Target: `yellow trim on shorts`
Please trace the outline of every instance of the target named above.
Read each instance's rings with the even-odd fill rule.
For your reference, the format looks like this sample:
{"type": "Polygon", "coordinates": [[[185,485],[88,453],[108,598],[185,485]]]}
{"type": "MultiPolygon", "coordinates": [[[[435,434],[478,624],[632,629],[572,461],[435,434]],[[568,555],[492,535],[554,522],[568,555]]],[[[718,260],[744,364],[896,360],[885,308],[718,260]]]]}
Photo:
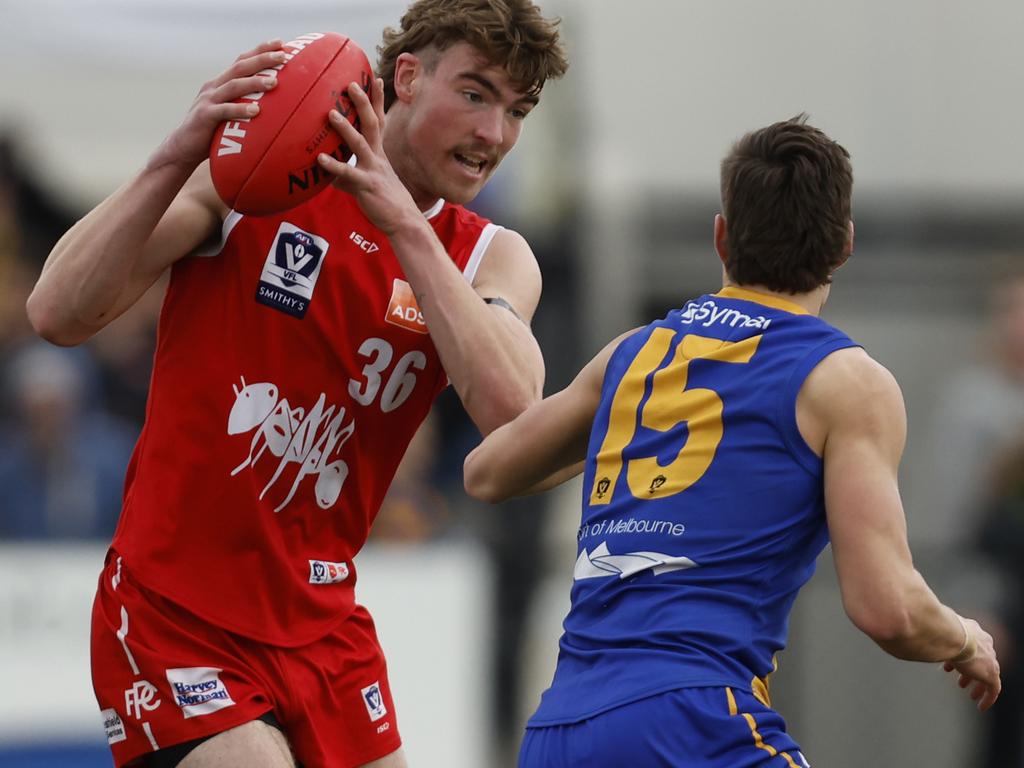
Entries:
{"type": "Polygon", "coordinates": [[[786,761],[789,768],[800,768],[786,752],[780,752],[775,748],[769,744],[765,743],[757,729],[757,725],[753,715],[746,713],[739,713],[736,701],[731,688],[725,687],[729,710],[729,714],[733,716],[741,714],[746,721],[751,731],[754,741],[755,747],[766,751],[773,757],[780,754],[786,761]]]}
{"type": "Polygon", "coordinates": [[[772,670],[769,674],[762,678],[755,675],[751,681],[751,686],[752,692],[756,699],[767,707],[771,708],[770,693],[770,677],[778,668],[777,656],[773,655],[772,662],[772,670]]]}

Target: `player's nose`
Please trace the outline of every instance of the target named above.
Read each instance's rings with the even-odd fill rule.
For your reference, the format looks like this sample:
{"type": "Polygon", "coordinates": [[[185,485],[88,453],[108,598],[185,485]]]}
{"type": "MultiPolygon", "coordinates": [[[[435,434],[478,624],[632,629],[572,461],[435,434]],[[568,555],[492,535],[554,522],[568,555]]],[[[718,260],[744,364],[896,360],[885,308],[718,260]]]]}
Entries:
{"type": "Polygon", "coordinates": [[[504,138],[504,110],[496,108],[484,111],[479,117],[475,126],[475,139],[493,146],[497,146],[501,144],[504,138]]]}

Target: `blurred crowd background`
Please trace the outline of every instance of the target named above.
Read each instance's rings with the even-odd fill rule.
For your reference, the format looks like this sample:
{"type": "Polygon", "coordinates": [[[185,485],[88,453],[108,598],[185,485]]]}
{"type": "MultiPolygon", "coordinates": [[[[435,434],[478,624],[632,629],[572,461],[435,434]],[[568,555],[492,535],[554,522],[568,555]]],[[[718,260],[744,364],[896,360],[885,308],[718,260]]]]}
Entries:
{"type": "MultiPolygon", "coordinates": [[[[541,7],[562,17],[573,66],[564,82],[550,84],[518,147],[473,208],[525,234],[539,258],[546,286],[533,328],[547,359],[547,393],[558,391],[606,340],[721,284],[711,241],[719,159],[742,132],[802,112],[850,150],[855,168],[855,257],[840,271],[824,316],[862,342],[902,382],[911,432],[901,481],[917,565],[945,601],[991,627],[1000,651],[1006,691],[994,711],[980,717],[949,679],[921,665],[899,665],[859,635],[844,617],[828,553],[798,604],[772,696],[813,765],[1024,766],[1024,564],[1024,152],[1024,103],[1018,98],[1024,6],[1012,0],[881,2],[839,7],[811,2],[550,0],[541,7]]],[[[66,564],[86,562],[77,579],[94,579],[118,517],[125,466],[142,423],[163,285],[157,284],[137,306],[80,348],[60,349],[35,339],[25,317],[24,302],[52,245],[71,224],[135,171],[186,110],[199,85],[260,39],[324,29],[343,31],[372,53],[382,27],[398,20],[404,1],[310,0],[297,4],[222,2],[215,9],[191,0],[0,1],[0,14],[11,33],[13,72],[0,94],[0,571],[0,662],[29,683],[0,706],[0,722],[29,706],[44,711],[61,689],[32,690],[42,672],[15,668],[27,647],[20,629],[66,564]],[[28,573],[51,575],[27,584],[28,573]]],[[[477,667],[458,671],[478,682],[479,725],[447,764],[509,766],[524,723],[550,676],[575,557],[578,487],[493,507],[472,503],[461,490],[461,461],[479,437],[452,393],[446,394],[408,452],[367,549],[414,564],[430,553],[474,552],[467,578],[480,583],[481,600],[463,607],[462,640],[479,647],[477,667]]],[[[93,740],[55,716],[31,735],[0,725],[0,765],[106,765],[98,716],[93,740]]],[[[433,633],[430,607],[404,600],[399,584],[389,607],[369,604],[371,611],[396,610],[433,633]]],[[[56,678],[87,689],[88,666],[54,658],[56,678]]],[[[404,729],[429,718],[432,712],[402,711],[404,729]]]]}

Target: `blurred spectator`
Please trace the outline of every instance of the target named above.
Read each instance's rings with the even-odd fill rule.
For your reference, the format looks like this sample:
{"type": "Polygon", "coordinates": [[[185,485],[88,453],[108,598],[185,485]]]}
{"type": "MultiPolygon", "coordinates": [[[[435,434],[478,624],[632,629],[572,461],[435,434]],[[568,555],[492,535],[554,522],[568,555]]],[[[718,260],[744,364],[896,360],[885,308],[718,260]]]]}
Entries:
{"type": "Polygon", "coordinates": [[[981,530],[980,549],[990,556],[999,570],[1003,586],[1003,598],[998,610],[1000,633],[994,634],[1002,670],[1003,694],[987,725],[988,742],[985,746],[984,766],[1017,767],[1024,765],[1024,699],[1024,664],[1021,659],[1024,654],[1024,434],[1021,441],[999,461],[993,476],[987,512],[981,530]]]}
{"type": "MultiPolygon", "coordinates": [[[[937,412],[940,421],[933,447],[932,497],[946,510],[941,520],[951,542],[962,542],[973,538],[978,529],[980,501],[986,495],[990,471],[997,459],[1024,437],[1024,271],[1011,274],[993,288],[986,354],[984,358],[952,375],[946,384],[937,412]]],[[[964,352],[951,350],[957,360],[964,352]]]]}
{"type": "Polygon", "coordinates": [[[0,394],[0,535],[1,539],[108,538],[112,535],[120,511],[124,474],[143,413],[139,401],[144,401],[151,366],[152,332],[163,286],[153,288],[152,298],[110,326],[90,344],[74,350],[55,348],[36,339],[26,319],[25,301],[49,251],[75,218],[47,193],[28,172],[12,135],[0,133],[0,394]],[[102,396],[110,391],[114,408],[138,424],[108,415],[102,396]],[[136,340],[144,333],[150,336],[143,345],[136,340]]]}
{"type": "Polygon", "coordinates": [[[108,412],[131,423],[141,430],[145,415],[160,311],[167,284],[167,274],[161,279],[121,316],[104,328],[88,342],[88,348],[98,363],[102,383],[103,405],[108,412]]]}
{"type": "Polygon", "coordinates": [[[73,224],[77,217],[53,199],[26,169],[27,164],[19,155],[16,137],[0,125],[0,234],[5,235],[0,248],[0,253],[7,251],[14,253],[18,258],[38,271],[53,246],[64,232],[73,224]]]}
{"type": "Polygon", "coordinates": [[[1004,695],[982,723],[986,736],[979,765],[1012,768],[1024,767],[1024,702],[1022,657],[1024,653],[1024,273],[1015,264],[1007,276],[992,288],[984,358],[950,376],[936,411],[938,426],[933,438],[930,482],[931,510],[945,534],[944,567],[957,575],[952,584],[957,604],[988,614],[1002,668],[1004,695]]]}
{"type": "MultiPolygon", "coordinates": [[[[47,254],[65,229],[73,223],[75,217],[51,199],[25,170],[26,164],[19,156],[14,135],[0,127],[0,373],[4,370],[15,349],[27,339],[34,338],[25,313],[25,303],[47,254]]],[[[11,419],[11,403],[0,400],[0,424],[11,419]]]]}
{"type": "Polygon", "coordinates": [[[376,542],[394,542],[417,543],[439,538],[447,532],[453,521],[448,501],[435,484],[433,475],[440,449],[437,416],[431,413],[421,426],[407,449],[371,530],[371,539],[376,542]]]}
{"type": "Polygon", "coordinates": [[[95,401],[95,371],[85,351],[58,348],[34,341],[17,350],[7,367],[3,398],[12,406],[13,418],[0,431],[0,539],[83,538],[110,538],[120,512],[123,478],[137,431],[91,406],[95,401]]]}

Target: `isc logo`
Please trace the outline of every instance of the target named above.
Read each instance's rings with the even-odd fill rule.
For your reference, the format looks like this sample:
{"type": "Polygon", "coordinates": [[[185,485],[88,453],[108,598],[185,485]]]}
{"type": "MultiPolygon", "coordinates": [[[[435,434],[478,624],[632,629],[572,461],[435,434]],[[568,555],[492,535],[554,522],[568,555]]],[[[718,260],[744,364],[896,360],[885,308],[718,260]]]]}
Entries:
{"type": "Polygon", "coordinates": [[[350,235],[350,240],[356,244],[360,249],[369,254],[379,251],[379,247],[376,243],[372,242],[356,232],[354,230],[350,235]]]}

